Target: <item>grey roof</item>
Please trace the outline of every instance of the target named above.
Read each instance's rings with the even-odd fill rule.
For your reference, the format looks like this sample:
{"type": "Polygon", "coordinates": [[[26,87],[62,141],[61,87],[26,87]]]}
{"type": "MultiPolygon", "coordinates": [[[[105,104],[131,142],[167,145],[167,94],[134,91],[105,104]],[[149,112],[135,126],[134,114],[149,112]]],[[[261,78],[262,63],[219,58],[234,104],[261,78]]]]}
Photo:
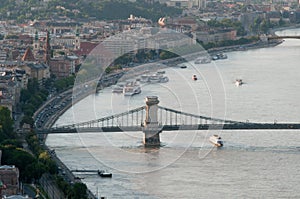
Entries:
{"type": "Polygon", "coordinates": [[[42,63],[31,63],[27,64],[30,68],[39,69],[46,69],[48,66],[46,64],[42,63]]]}

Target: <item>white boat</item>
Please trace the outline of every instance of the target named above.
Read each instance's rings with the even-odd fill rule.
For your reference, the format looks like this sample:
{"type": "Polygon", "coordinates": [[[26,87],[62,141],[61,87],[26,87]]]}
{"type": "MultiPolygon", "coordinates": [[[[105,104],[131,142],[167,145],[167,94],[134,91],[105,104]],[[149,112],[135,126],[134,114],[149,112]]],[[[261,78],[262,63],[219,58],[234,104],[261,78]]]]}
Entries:
{"type": "Polygon", "coordinates": [[[204,64],[211,63],[211,59],[206,57],[202,58],[200,58],[194,61],[195,64],[204,64]]]}
{"type": "Polygon", "coordinates": [[[211,143],[218,147],[222,147],[223,146],[223,142],[220,136],[216,135],[214,135],[210,137],[209,140],[211,143]]]}
{"type": "Polygon", "coordinates": [[[141,93],[141,88],[138,82],[134,81],[132,82],[130,82],[125,85],[123,89],[123,92],[124,96],[130,96],[141,93]]]}
{"type": "Polygon", "coordinates": [[[242,79],[236,79],[235,84],[237,86],[241,86],[243,83],[242,79]]]}
{"type": "Polygon", "coordinates": [[[140,80],[140,82],[145,83],[165,83],[169,81],[169,78],[168,77],[164,75],[165,71],[159,71],[155,73],[154,74],[148,75],[147,74],[143,75],[139,78],[140,80]]]}
{"type": "Polygon", "coordinates": [[[228,58],[226,54],[222,53],[218,53],[217,55],[218,59],[227,59],[228,58]]]}
{"type": "Polygon", "coordinates": [[[123,93],[123,91],[125,84],[124,83],[120,83],[116,85],[112,88],[112,92],[115,93],[123,93]]]}
{"type": "Polygon", "coordinates": [[[148,83],[149,81],[149,75],[141,75],[141,77],[139,79],[141,83],[148,83]]]}
{"type": "Polygon", "coordinates": [[[112,173],[106,172],[108,171],[99,170],[98,173],[99,176],[102,177],[106,177],[111,178],[112,177],[112,173]]]}
{"type": "Polygon", "coordinates": [[[167,72],[163,71],[157,71],[157,74],[165,74],[167,72]]]}
{"type": "Polygon", "coordinates": [[[226,59],[228,58],[226,54],[222,53],[219,53],[217,54],[213,56],[212,55],[212,60],[226,59]]]}

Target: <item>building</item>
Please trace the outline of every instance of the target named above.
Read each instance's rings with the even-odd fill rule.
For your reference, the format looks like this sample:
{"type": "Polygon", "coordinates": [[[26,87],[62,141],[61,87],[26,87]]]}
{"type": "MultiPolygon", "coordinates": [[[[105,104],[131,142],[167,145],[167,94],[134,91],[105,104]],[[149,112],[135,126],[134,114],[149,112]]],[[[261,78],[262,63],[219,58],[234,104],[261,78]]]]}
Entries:
{"type": "Polygon", "coordinates": [[[46,42],[44,48],[44,62],[45,64],[49,64],[49,63],[51,56],[51,52],[50,39],[50,35],[49,31],[47,31],[46,40],[46,42]]]}
{"type": "Polygon", "coordinates": [[[193,7],[194,3],[194,1],[192,0],[169,0],[165,3],[169,6],[174,7],[186,8],[191,9],[193,7]]]}
{"type": "Polygon", "coordinates": [[[24,65],[20,67],[23,69],[24,69],[29,76],[31,78],[35,78],[37,79],[39,83],[43,83],[44,80],[50,77],[49,66],[44,63],[28,62],[29,63],[24,63],[24,65]]]}
{"type": "Polygon", "coordinates": [[[80,57],[81,56],[87,56],[98,44],[99,46],[99,42],[91,42],[83,41],[85,42],[80,42],[80,46],[78,50],[74,51],[75,54],[80,57]]]}
{"type": "Polygon", "coordinates": [[[233,29],[223,29],[225,30],[205,31],[198,31],[196,34],[197,40],[201,41],[205,44],[209,43],[210,42],[216,42],[228,40],[236,40],[237,31],[233,29]]]}
{"type": "Polygon", "coordinates": [[[6,69],[8,68],[2,69],[0,67],[0,105],[8,108],[11,112],[11,113],[15,111],[20,98],[21,85],[18,81],[19,79],[15,77],[15,74],[13,70],[6,69]]]}
{"type": "Polygon", "coordinates": [[[4,195],[15,195],[19,193],[19,170],[14,165],[10,166],[6,165],[2,165],[4,166],[0,166],[0,181],[2,184],[1,193],[1,197],[4,195]]]}
{"type": "Polygon", "coordinates": [[[58,78],[68,77],[69,76],[73,74],[75,74],[75,70],[76,66],[78,63],[78,57],[76,56],[60,56],[62,57],[53,58],[49,61],[50,71],[50,73],[54,75],[58,78]]]}

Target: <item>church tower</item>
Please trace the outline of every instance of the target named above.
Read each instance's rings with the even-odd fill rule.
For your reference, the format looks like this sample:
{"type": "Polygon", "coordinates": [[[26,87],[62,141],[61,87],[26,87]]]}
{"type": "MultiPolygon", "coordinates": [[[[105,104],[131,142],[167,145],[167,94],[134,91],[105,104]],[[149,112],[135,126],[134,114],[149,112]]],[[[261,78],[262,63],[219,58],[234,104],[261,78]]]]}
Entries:
{"type": "Polygon", "coordinates": [[[44,62],[45,64],[49,64],[49,63],[51,56],[51,51],[50,42],[50,38],[49,34],[50,35],[49,31],[47,31],[46,40],[46,42],[44,48],[44,62]]]}
{"type": "Polygon", "coordinates": [[[80,36],[78,28],[76,28],[76,32],[74,46],[74,50],[79,50],[80,48],[80,36]]]}
{"type": "Polygon", "coordinates": [[[40,49],[40,45],[38,33],[36,30],[34,39],[33,44],[33,50],[35,53],[39,51],[40,49]]]}

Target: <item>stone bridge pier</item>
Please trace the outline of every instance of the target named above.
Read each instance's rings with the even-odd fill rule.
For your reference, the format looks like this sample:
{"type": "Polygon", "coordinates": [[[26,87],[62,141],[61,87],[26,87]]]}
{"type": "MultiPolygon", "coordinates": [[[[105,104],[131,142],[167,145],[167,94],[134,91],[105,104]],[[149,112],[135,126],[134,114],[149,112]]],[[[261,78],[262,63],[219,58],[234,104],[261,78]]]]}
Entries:
{"type": "Polygon", "coordinates": [[[157,96],[147,96],[146,99],[146,118],[143,125],[143,131],[144,135],[143,142],[146,147],[149,146],[160,146],[160,135],[159,135],[162,131],[162,127],[158,122],[158,105],[159,101],[157,96]]]}

